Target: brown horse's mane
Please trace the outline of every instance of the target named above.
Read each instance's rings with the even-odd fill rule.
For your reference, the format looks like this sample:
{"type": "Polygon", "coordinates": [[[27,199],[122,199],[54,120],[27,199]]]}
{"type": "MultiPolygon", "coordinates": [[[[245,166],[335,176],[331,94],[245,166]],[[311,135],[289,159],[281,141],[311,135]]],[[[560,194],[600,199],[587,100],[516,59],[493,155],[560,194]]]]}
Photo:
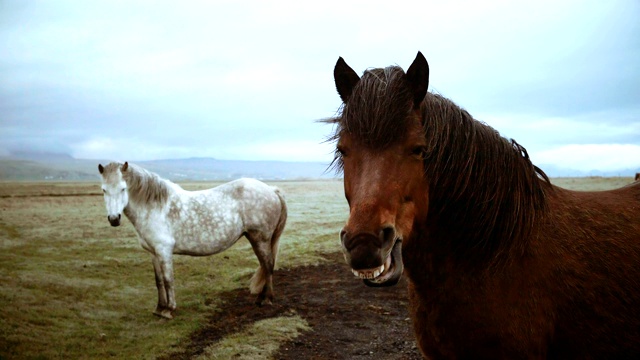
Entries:
{"type": "MultiPolygon", "coordinates": [[[[424,160],[425,177],[429,184],[429,223],[437,224],[436,228],[448,239],[449,253],[466,258],[481,256],[487,259],[495,258],[500,253],[513,249],[522,254],[526,250],[527,241],[536,221],[543,216],[547,205],[547,194],[552,188],[548,178],[542,170],[532,164],[525,148],[513,140],[506,139],[490,126],[474,119],[469,113],[441,95],[428,93],[420,105],[426,145],[424,160]]],[[[335,141],[345,132],[356,138],[368,147],[375,149],[383,149],[396,142],[402,141],[412,118],[410,114],[413,108],[412,96],[403,69],[393,66],[382,69],[367,70],[354,88],[352,93],[336,118],[325,120],[336,125],[334,134],[328,139],[335,141]]],[[[341,155],[337,152],[331,165],[339,173],[342,169],[341,155]]]]}

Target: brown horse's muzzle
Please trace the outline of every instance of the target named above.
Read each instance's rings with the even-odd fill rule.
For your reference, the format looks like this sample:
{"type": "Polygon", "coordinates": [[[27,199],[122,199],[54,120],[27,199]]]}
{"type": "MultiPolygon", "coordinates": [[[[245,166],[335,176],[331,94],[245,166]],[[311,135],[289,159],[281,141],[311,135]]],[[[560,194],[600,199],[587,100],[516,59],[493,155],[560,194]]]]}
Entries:
{"type": "Polygon", "coordinates": [[[385,226],[376,235],[366,232],[357,233],[353,235],[346,228],[341,231],[340,236],[343,247],[345,259],[352,268],[353,274],[364,280],[365,284],[369,286],[388,286],[395,285],[399,280],[403,271],[403,266],[401,252],[401,240],[396,237],[396,232],[394,226],[385,226]]]}

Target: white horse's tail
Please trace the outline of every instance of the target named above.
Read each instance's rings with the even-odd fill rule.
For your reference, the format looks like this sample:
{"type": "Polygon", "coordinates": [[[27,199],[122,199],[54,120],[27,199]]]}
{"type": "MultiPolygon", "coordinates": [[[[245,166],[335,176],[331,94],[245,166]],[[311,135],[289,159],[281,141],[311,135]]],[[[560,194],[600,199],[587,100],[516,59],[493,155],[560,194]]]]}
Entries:
{"type": "MultiPolygon", "coordinates": [[[[281,208],[280,216],[271,238],[271,255],[272,259],[270,272],[272,275],[276,263],[279,246],[279,239],[285,227],[288,215],[288,209],[284,197],[279,188],[273,187],[280,200],[281,208]]],[[[250,291],[252,294],[256,294],[260,293],[265,285],[269,274],[267,269],[260,266],[259,267],[252,277],[250,283],[250,291]]]]}

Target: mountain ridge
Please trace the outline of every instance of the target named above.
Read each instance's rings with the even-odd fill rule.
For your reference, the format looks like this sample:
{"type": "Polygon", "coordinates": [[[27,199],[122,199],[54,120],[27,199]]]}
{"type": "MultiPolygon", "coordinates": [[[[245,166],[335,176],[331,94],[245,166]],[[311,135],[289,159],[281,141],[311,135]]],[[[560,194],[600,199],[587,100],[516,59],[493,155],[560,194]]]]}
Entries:
{"type": "MultiPolygon", "coordinates": [[[[264,180],[284,180],[329,179],[339,177],[329,167],[330,163],[316,162],[293,162],[277,160],[260,161],[242,160],[224,160],[207,157],[182,158],[136,161],[130,161],[171,181],[227,181],[242,177],[251,177],[264,180]]],[[[106,165],[112,160],[86,159],[77,159],[67,154],[59,153],[20,152],[0,157],[0,181],[94,181],[98,179],[98,164],[106,165]]],[[[589,171],[562,168],[549,164],[542,164],[538,166],[550,177],[583,177],[587,176],[606,177],[633,177],[640,169],[621,169],[610,171],[593,170],[589,171]]]]}
{"type": "MultiPolygon", "coordinates": [[[[205,157],[192,157],[181,159],[166,159],[131,162],[172,181],[226,181],[242,177],[251,177],[266,180],[283,180],[328,179],[335,178],[335,174],[327,168],[329,164],[318,162],[257,161],[239,160],[222,160],[205,157]]],[[[106,165],[113,160],[85,159],[77,159],[65,154],[35,153],[18,153],[0,157],[0,181],[81,181],[98,180],[98,164],[106,165]]]]}

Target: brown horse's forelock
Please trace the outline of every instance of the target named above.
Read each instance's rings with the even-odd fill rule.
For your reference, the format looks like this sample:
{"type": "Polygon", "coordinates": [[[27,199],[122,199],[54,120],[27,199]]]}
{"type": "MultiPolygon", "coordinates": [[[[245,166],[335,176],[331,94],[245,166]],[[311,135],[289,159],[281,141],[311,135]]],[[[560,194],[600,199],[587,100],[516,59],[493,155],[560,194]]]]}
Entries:
{"type": "Polygon", "coordinates": [[[411,94],[406,80],[404,71],[399,67],[394,66],[383,69],[368,69],[354,88],[347,103],[343,105],[340,116],[336,119],[338,124],[336,136],[343,132],[349,133],[361,140],[367,145],[378,148],[383,148],[402,137],[406,130],[406,120],[411,107],[411,94]]]}
{"type": "MultiPolygon", "coordinates": [[[[525,251],[527,237],[531,232],[537,219],[541,218],[546,208],[546,192],[551,190],[550,183],[544,172],[532,164],[524,147],[512,140],[507,140],[489,126],[473,119],[469,113],[441,95],[428,93],[420,106],[426,143],[425,176],[429,184],[429,222],[437,223],[439,228],[455,232],[448,235],[453,252],[463,257],[491,257],[512,248],[521,253],[525,251]]],[[[370,148],[382,150],[391,144],[402,141],[409,125],[408,121],[412,103],[410,90],[404,77],[404,71],[398,67],[368,70],[355,87],[338,117],[325,121],[337,125],[330,140],[337,141],[345,132],[370,148]]],[[[341,157],[337,154],[332,166],[338,170],[342,170],[341,157]]]]}
{"type": "MultiPolygon", "coordinates": [[[[383,69],[379,68],[367,70],[353,89],[347,103],[343,104],[337,117],[324,120],[324,122],[336,125],[334,132],[327,141],[338,141],[341,135],[346,133],[350,134],[369,147],[379,149],[383,149],[401,139],[406,132],[408,121],[408,115],[412,107],[412,96],[402,68],[395,66],[391,66],[383,69]]],[[[338,172],[342,172],[342,160],[337,151],[333,161],[329,166],[338,172]]]]}

